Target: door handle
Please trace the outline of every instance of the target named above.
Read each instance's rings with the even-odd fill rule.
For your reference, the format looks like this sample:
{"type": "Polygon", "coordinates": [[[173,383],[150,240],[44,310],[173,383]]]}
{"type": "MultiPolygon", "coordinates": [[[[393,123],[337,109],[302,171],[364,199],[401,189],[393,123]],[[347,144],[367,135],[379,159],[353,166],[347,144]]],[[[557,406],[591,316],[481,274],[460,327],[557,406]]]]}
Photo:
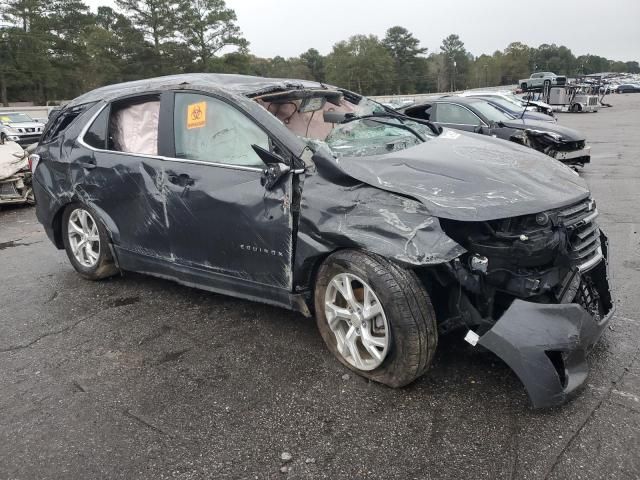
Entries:
{"type": "Polygon", "coordinates": [[[168,179],[170,183],[183,187],[192,186],[196,182],[190,177],[186,174],[168,174],[168,179]]]}

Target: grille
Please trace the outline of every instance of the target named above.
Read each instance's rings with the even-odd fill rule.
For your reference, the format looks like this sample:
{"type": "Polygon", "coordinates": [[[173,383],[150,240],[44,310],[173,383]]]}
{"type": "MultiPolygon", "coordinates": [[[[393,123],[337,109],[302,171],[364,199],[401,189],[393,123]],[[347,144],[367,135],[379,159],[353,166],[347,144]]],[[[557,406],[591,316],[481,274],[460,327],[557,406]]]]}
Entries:
{"type": "Polygon", "coordinates": [[[597,105],[598,101],[599,100],[595,97],[590,97],[588,103],[590,106],[594,106],[597,105]]]}
{"type": "Polygon", "coordinates": [[[580,270],[584,271],[597,264],[603,256],[600,243],[600,232],[595,219],[598,214],[594,200],[588,199],[577,204],[558,210],[558,220],[567,230],[568,234],[570,259],[580,270]]]}
{"type": "Polygon", "coordinates": [[[583,276],[577,291],[574,302],[580,305],[596,319],[596,321],[599,321],[601,317],[600,298],[598,293],[592,282],[591,278],[587,276],[583,276]]]}
{"type": "Polygon", "coordinates": [[[8,182],[4,183],[0,183],[0,196],[19,196],[17,189],[15,188],[15,184],[12,182],[8,182]]]}

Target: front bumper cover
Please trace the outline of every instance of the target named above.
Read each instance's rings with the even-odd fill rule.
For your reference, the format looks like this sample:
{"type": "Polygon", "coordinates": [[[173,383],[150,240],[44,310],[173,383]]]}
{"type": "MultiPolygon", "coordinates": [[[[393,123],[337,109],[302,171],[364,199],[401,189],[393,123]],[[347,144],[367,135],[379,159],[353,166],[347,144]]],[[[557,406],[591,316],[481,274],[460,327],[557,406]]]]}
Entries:
{"type": "Polygon", "coordinates": [[[559,151],[555,154],[555,158],[560,161],[567,163],[577,162],[578,163],[590,163],[591,151],[591,146],[587,146],[581,149],[570,151],[559,151]]]}
{"type": "Polygon", "coordinates": [[[564,404],[584,383],[588,375],[587,353],[597,341],[611,318],[613,310],[598,323],[582,306],[575,304],[542,304],[516,300],[495,325],[479,339],[478,343],[500,357],[516,374],[524,385],[534,408],[544,408],[564,404]],[[562,365],[554,365],[552,352],[561,353],[562,365]]]}
{"type": "Polygon", "coordinates": [[[588,271],[578,273],[593,286],[602,306],[602,314],[594,315],[579,303],[546,304],[515,300],[491,329],[478,339],[478,343],[500,357],[518,376],[526,390],[534,408],[546,408],[563,404],[584,385],[588,374],[587,354],[599,339],[615,311],[609,283],[608,264],[608,244],[606,236],[601,233],[603,257],[600,262],[588,271]]]}

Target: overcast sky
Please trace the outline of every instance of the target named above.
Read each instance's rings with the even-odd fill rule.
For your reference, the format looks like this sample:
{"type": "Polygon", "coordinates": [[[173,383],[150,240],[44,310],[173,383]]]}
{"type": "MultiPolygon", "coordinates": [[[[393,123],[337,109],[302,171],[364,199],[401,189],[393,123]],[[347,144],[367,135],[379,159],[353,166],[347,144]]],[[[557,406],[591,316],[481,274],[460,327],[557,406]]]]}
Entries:
{"type": "MultiPolygon", "coordinates": [[[[333,44],[355,34],[375,34],[382,37],[390,26],[400,25],[412,32],[430,52],[438,51],[443,38],[452,33],[458,34],[469,51],[475,55],[504,49],[510,42],[519,41],[536,47],[543,43],[566,45],[577,55],[589,53],[624,61],[633,60],[640,61],[640,0],[536,0],[521,2],[509,0],[378,0],[227,0],[227,5],[236,11],[239,26],[250,43],[251,52],[261,57],[296,56],[312,47],[324,54],[329,53],[333,44]]],[[[94,9],[98,5],[113,5],[111,0],[87,0],[94,9]]]]}

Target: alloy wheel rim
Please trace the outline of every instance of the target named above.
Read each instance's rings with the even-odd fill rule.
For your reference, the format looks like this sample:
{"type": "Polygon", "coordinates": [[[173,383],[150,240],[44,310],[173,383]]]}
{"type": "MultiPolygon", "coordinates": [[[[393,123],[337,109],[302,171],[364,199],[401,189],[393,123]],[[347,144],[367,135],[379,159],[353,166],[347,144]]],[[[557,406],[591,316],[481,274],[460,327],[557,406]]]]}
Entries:
{"type": "Polygon", "coordinates": [[[389,339],[389,328],[387,319],[381,303],[372,288],[360,278],[352,274],[346,273],[341,273],[334,276],[329,283],[325,295],[325,314],[328,325],[335,337],[338,351],[345,361],[355,368],[365,371],[373,370],[380,366],[388,353],[389,339]]]}
{"type": "Polygon", "coordinates": [[[84,267],[90,268],[96,265],[100,254],[100,239],[97,225],[94,219],[88,211],[79,208],[74,210],[69,217],[68,226],[68,234],[69,242],[73,256],[84,267]]]}

